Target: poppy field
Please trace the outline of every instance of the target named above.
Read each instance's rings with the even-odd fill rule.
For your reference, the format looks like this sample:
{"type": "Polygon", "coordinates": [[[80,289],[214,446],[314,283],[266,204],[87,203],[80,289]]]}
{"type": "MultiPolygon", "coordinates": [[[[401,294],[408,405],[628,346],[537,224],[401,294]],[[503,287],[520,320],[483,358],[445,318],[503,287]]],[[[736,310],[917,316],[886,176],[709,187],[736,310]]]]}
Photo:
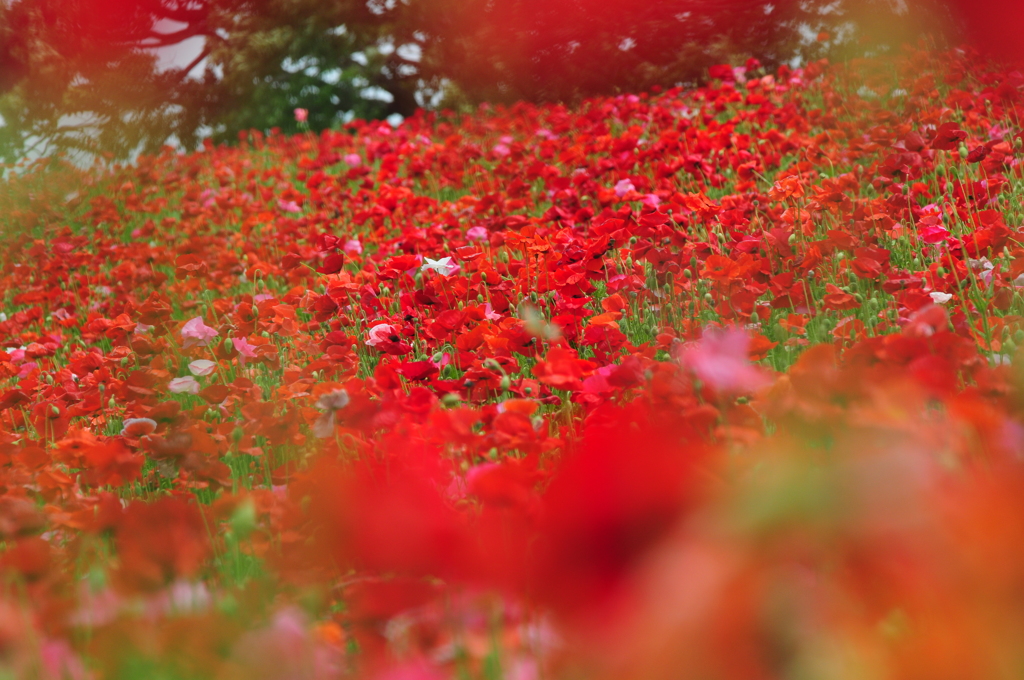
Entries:
{"type": "Polygon", "coordinates": [[[483,106],[472,115],[420,112],[396,126],[360,120],[321,134],[245,134],[236,146],[140,158],[132,165],[12,173],[0,196],[0,679],[500,679],[1019,678],[1024,670],[1024,379],[1017,346],[1024,345],[1023,74],[987,64],[971,52],[907,50],[900,56],[765,72],[757,62],[712,68],[710,84],[559,105],[483,106]]]}

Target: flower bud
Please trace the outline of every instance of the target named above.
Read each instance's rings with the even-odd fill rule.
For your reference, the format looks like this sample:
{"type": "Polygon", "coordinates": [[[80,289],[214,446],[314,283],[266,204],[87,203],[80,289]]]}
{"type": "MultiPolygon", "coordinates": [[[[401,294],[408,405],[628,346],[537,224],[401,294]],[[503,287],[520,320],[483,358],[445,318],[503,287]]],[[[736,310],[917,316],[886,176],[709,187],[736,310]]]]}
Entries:
{"type": "Polygon", "coordinates": [[[234,534],[241,539],[246,538],[258,525],[258,521],[257,510],[254,501],[250,498],[245,498],[235,509],[230,519],[230,525],[234,534]]]}

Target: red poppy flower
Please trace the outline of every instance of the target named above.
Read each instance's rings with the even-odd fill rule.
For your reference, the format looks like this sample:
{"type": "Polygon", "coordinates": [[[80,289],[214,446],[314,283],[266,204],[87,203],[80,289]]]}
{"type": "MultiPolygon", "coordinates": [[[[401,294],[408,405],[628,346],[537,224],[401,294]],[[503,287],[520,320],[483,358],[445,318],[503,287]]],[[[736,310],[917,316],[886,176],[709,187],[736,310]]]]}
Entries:
{"type": "Polygon", "coordinates": [[[959,128],[957,124],[951,122],[947,122],[939,126],[933,136],[931,142],[932,149],[941,150],[955,150],[967,137],[967,133],[959,128]]]}

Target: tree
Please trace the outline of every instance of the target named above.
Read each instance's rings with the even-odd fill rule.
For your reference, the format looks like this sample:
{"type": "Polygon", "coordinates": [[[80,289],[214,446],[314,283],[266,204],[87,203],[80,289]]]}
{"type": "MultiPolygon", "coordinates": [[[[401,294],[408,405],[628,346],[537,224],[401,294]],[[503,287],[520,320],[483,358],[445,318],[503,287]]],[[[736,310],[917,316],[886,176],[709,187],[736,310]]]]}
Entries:
{"type": "Polygon", "coordinates": [[[947,7],[1010,2],[1005,0],[667,0],[631,3],[609,0],[0,0],[0,117],[0,158],[13,159],[32,151],[75,150],[126,157],[139,150],[153,152],[171,138],[192,149],[204,135],[228,142],[249,128],[298,131],[292,110],[305,107],[314,131],[337,124],[344,113],[375,119],[396,112],[409,115],[426,88],[457,93],[464,102],[573,101],[582,97],[699,81],[712,64],[754,58],[770,69],[799,55],[808,58],[899,42],[938,27],[934,19],[950,17],[947,7]],[[157,49],[198,41],[203,47],[191,63],[159,69],[157,49]],[[872,29],[870,25],[901,28],[898,33],[872,29]],[[823,30],[829,38],[814,39],[823,30]]]}
{"type": "Polygon", "coordinates": [[[712,64],[754,57],[769,69],[803,54],[805,58],[823,56],[828,49],[877,46],[885,42],[898,42],[939,28],[933,19],[942,15],[926,0],[908,3],[885,0],[670,0],[630,3],[608,0],[419,0],[410,7],[415,16],[402,24],[427,36],[428,46],[422,70],[424,75],[449,78],[474,101],[569,100],[583,96],[647,89],[651,86],[698,82],[712,64]],[[813,39],[823,30],[832,36],[823,42],[813,39]]]}
{"type": "Polygon", "coordinates": [[[349,110],[362,117],[378,117],[402,107],[409,112],[415,103],[393,76],[395,58],[386,51],[392,11],[357,0],[0,0],[0,114],[6,124],[0,128],[0,157],[12,160],[26,153],[64,150],[127,156],[138,150],[154,152],[172,136],[187,148],[194,148],[203,133],[228,141],[247,128],[297,130],[292,111],[299,106],[310,111],[310,124],[318,129],[336,123],[335,117],[349,110]],[[191,63],[160,70],[157,49],[189,41],[202,41],[202,50],[191,63]],[[384,85],[392,101],[368,99],[364,93],[384,85]]]}

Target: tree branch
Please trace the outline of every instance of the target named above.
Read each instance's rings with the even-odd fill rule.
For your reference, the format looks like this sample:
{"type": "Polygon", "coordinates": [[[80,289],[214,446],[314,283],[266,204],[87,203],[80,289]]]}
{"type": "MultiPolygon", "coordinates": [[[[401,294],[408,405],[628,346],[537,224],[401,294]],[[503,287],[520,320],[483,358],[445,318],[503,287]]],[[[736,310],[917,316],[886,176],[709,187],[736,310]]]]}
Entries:
{"type": "Polygon", "coordinates": [[[144,47],[152,47],[165,46],[177,44],[189,38],[203,34],[199,27],[191,26],[186,28],[172,33],[159,33],[151,30],[148,34],[141,36],[140,42],[144,41],[155,40],[155,43],[141,45],[144,47]]]}
{"type": "Polygon", "coordinates": [[[178,80],[179,82],[185,79],[194,68],[207,57],[208,57],[211,51],[209,45],[204,45],[203,49],[200,53],[194,60],[181,70],[178,80]]]}

